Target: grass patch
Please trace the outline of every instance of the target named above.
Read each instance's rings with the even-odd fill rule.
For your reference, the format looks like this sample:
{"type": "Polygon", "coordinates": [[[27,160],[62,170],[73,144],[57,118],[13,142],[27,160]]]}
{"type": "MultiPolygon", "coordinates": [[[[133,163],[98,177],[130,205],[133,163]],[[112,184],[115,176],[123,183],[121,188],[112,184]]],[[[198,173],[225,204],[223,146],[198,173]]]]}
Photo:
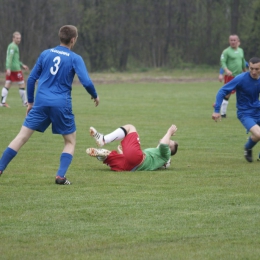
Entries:
{"type": "MultiPolygon", "coordinates": [[[[243,146],[246,141],[247,136],[240,122],[236,119],[235,104],[235,96],[231,97],[228,109],[228,118],[216,124],[211,118],[212,106],[216,93],[221,84],[216,81],[200,83],[129,83],[100,85],[96,85],[100,98],[100,106],[96,108],[82,87],[74,86],[73,91],[73,110],[76,116],[77,130],[77,142],[75,156],[67,174],[68,179],[74,183],[70,186],[58,186],[53,183],[63,145],[62,137],[52,135],[50,128],[43,134],[35,133],[6,170],[0,180],[0,241],[0,259],[258,259],[260,255],[259,163],[255,161],[250,165],[243,157],[243,146]],[[154,147],[171,124],[175,123],[179,127],[175,138],[179,143],[179,149],[169,170],[152,172],[127,172],[121,173],[111,172],[107,167],[85,153],[85,149],[95,145],[88,133],[89,126],[93,126],[103,133],[109,132],[126,123],[132,123],[137,127],[143,148],[154,147]]],[[[0,136],[2,152],[19,130],[25,115],[25,109],[21,105],[18,91],[15,87],[10,90],[8,99],[11,109],[0,108],[0,136]]],[[[116,148],[117,142],[105,146],[109,149],[116,148]]],[[[254,157],[256,161],[258,145],[254,157]]]]}

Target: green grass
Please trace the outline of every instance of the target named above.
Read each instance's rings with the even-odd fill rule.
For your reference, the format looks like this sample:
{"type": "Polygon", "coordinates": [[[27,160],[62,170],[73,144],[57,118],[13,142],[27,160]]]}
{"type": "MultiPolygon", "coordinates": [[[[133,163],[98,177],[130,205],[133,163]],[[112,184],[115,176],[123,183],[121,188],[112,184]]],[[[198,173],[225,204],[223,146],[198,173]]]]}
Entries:
{"type": "MultiPolygon", "coordinates": [[[[243,147],[247,137],[244,129],[236,117],[235,104],[235,96],[231,97],[228,109],[228,118],[216,124],[211,118],[212,106],[216,93],[221,84],[216,81],[200,83],[132,83],[101,85],[96,86],[100,99],[100,106],[96,108],[82,87],[73,87],[73,109],[76,117],[77,129],[77,142],[75,156],[67,174],[68,179],[74,184],[70,186],[58,186],[53,183],[63,145],[62,137],[52,134],[50,128],[43,134],[35,133],[4,172],[0,180],[0,259],[171,259],[259,259],[260,251],[260,207],[259,198],[260,178],[259,170],[260,164],[256,161],[259,145],[254,150],[254,163],[248,164],[243,157],[243,147]],[[111,172],[107,167],[85,153],[85,148],[94,146],[94,142],[88,134],[88,128],[92,125],[102,132],[107,133],[126,123],[134,124],[138,130],[143,148],[156,146],[158,141],[173,122],[179,127],[175,138],[179,143],[179,149],[169,170],[152,172],[111,172]]],[[[21,104],[17,89],[13,87],[10,91],[8,98],[11,109],[0,108],[0,143],[1,153],[18,132],[24,119],[25,111],[21,104]]],[[[114,149],[118,143],[107,144],[107,149],[114,149]]]]}

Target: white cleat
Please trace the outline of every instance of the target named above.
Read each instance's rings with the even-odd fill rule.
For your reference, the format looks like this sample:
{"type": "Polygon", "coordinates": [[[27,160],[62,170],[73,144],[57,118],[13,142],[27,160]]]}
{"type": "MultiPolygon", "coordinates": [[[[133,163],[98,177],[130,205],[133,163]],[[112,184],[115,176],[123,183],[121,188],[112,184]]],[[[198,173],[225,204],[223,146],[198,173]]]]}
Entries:
{"type": "Polygon", "coordinates": [[[104,161],[111,152],[111,151],[105,149],[93,148],[88,148],[87,150],[86,148],[86,152],[89,156],[96,157],[98,160],[103,161],[104,161]]]}
{"type": "Polygon", "coordinates": [[[105,142],[104,141],[104,135],[98,132],[97,131],[94,127],[90,127],[89,131],[91,136],[95,139],[97,145],[100,147],[104,146],[105,142]]]}

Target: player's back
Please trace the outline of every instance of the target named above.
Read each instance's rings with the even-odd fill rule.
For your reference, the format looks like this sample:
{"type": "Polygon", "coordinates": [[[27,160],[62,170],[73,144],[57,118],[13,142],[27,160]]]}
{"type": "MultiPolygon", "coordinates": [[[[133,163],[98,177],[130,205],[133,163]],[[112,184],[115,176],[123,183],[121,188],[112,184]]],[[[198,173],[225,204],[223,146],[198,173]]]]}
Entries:
{"type": "Polygon", "coordinates": [[[32,76],[38,78],[38,86],[37,93],[35,99],[35,106],[71,106],[71,94],[72,84],[75,73],[75,65],[80,56],[79,56],[67,48],[62,46],[57,46],[57,47],[50,49],[44,51],[40,56],[32,72],[32,76]]]}

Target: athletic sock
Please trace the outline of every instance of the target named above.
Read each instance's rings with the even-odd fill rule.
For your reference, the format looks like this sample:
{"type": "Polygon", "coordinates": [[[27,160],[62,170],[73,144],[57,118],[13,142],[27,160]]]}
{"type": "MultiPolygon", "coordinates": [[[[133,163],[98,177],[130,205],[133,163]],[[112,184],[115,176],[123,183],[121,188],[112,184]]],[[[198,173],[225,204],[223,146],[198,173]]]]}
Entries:
{"type": "Polygon", "coordinates": [[[2,98],[1,102],[4,103],[5,103],[8,95],[8,89],[4,87],[2,89],[2,98]]]}
{"type": "Polygon", "coordinates": [[[127,134],[125,129],[122,127],[121,127],[117,129],[111,133],[104,136],[104,140],[106,144],[109,143],[110,143],[116,140],[120,140],[124,139],[124,138],[126,135],[127,134]]]}
{"type": "Polygon", "coordinates": [[[25,88],[19,88],[19,93],[23,103],[24,104],[27,102],[26,97],[26,93],[25,88]]]}
{"type": "Polygon", "coordinates": [[[225,115],[227,111],[228,102],[229,101],[224,99],[221,106],[221,115],[225,115]]]}
{"type": "Polygon", "coordinates": [[[1,158],[0,161],[0,170],[2,171],[6,170],[5,169],[14,157],[16,156],[17,152],[11,148],[7,147],[3,153],[1,158]]]}
{"type": "Polygon", "coordinates": [[[252,149],[257,143],[258,142],[254,142],[251,138],[250,136],[246,144],[245,145],[245,149],[252,149]]]}
{"type": "Polygon", "coordinates": [[[71,154],[67,153],[62,153],[60,157],[60,165],[58,170],[56,176],[58,176],[62,178],[64,178],[67,171],[71,163],[73,156],[71,154]]]}

